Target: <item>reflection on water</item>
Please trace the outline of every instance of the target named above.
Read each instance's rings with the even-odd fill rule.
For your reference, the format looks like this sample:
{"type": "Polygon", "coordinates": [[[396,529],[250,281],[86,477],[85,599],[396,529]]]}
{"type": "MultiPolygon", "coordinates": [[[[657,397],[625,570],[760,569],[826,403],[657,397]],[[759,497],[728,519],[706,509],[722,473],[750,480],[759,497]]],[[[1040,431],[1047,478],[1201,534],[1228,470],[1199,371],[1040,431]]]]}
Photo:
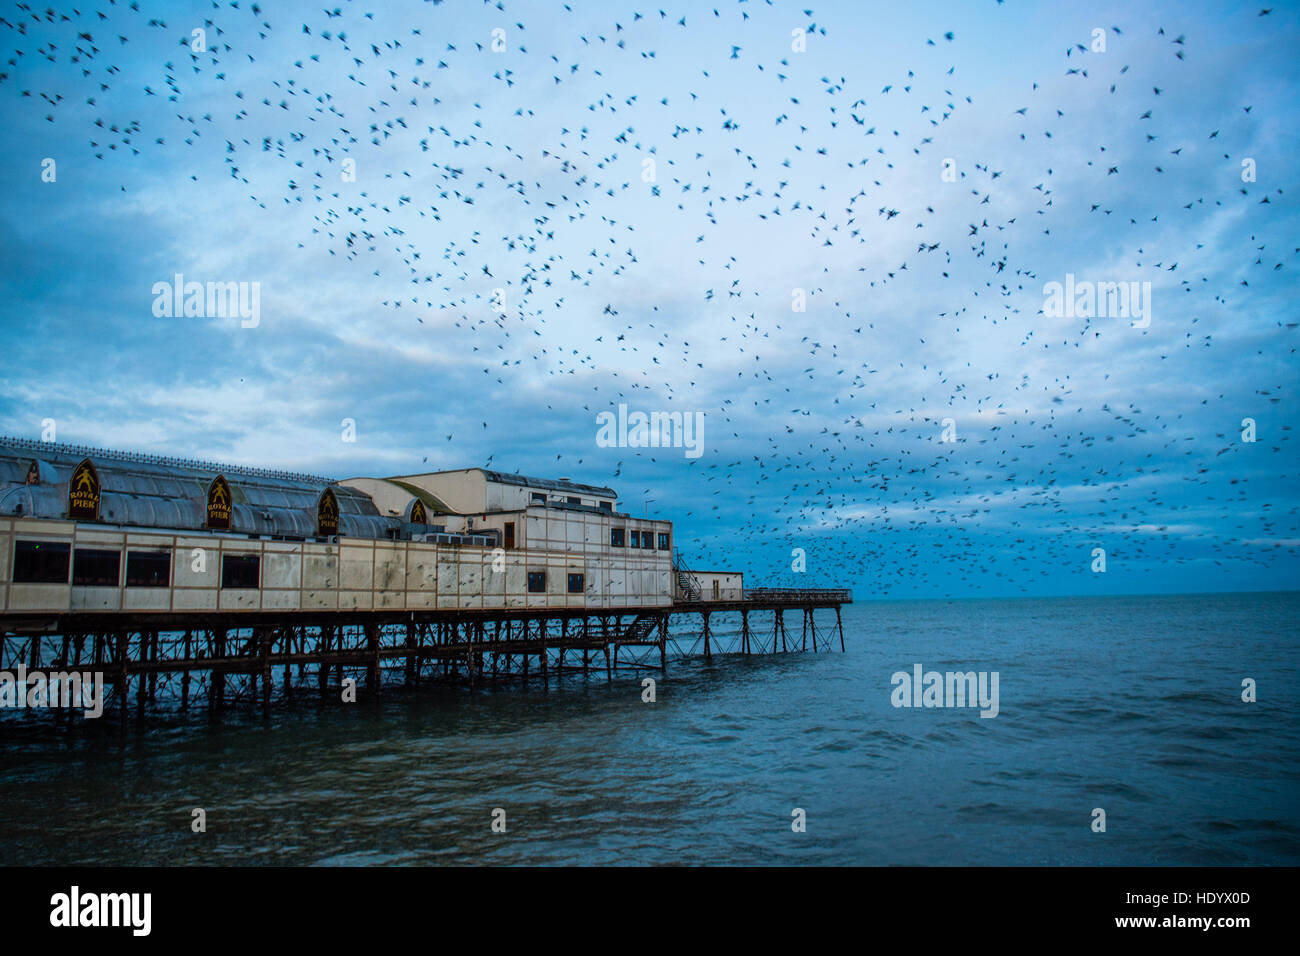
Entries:
{"type": "Polygon", "coordinates": [[[1168,598],[862,603],[844,612],[848,653],[771,655],[676,662],[659,679],[657,704],[641,703],[641,671],[589,677],[485,689],[386,690],[382,705],[292,704],[265,716],[252,708],[211,727],[201,716],[118,737],[111,717],[71,734],[47,714],[5,714],[0,720],[0,862],[8,864],[403,864],[407,863],[594,864],[1175,864],[1300,863],[1299,600],[1297,594],[1168,598]],[[897,709],[890,705],[890,675],[920,662],[926,669],[1000,672],[1000,714],[983,720],[974,709],[897,709]],[[1240,702],[1242,678],[1258,681],[1259,702],[1240,702]],[[206,809],[207,833],[191,833],[191,809],[206,809]],[[1089,830],[1094,807],[1107,810],[1107,833],[1089,830]],[[791,832],[793,809],[806,810],[807,833],[791,832]],[[506,811],[506,833],[491,831],[493,808],[506,811]]]}

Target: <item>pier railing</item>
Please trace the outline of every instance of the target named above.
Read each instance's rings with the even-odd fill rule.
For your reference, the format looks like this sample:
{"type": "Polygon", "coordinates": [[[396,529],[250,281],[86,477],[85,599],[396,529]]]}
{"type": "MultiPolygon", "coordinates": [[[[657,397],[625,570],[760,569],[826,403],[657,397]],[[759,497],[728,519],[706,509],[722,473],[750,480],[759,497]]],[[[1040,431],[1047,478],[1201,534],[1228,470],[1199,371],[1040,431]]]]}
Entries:
{"type": "Polygon", "coordinates": [[[742,602],[769,605],[794,605],[852,603],[852,592],[848,589],[816,588],[772,588],[768,587],[742,588],[730,587],[715,590],[678,591],[676,603],[680,605],[706,605],[712,603],[738,603],[742,602]]]}
{"type": "Polygon", "coordinates": [[[852,602],[852,592],[848,589],[814,588],[778,588],[759,587],[744,589],[743,600],[769,603],[789,603],[800,604],[812,602],[827,602],[848,603],[852,602]]]}

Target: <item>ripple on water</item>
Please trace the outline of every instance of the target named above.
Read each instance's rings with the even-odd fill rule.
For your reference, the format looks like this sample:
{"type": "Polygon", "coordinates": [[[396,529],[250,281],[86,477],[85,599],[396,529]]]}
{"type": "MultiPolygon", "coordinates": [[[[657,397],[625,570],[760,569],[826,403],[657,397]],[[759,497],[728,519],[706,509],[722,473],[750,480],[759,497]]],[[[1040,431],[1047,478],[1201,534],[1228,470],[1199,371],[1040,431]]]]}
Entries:
{"type": "Polygon", "coordinates": [[[858,604],[845,611],[847,654],[769,655],[676,663],[658,677],[659,701],[642,705],[638,675],[566,679],[549,687],[393,691],[380,706],[343,709],[301,702],[262,716],[233,713],[218,727],[171,718],[125,740],[98,726],[76,736],[11,713],[0,717],[0,862],[362,865],[638,863],[645,864],[1129,864],[1300,863],[1300,641],[1300,599],[1294,596],[1240,596],[1171,599],[1109,599],[858,604]],[[1000,716],[981,720],[973,710],[893,709],[890,676],[915,661],[944,670],[999,670],[1000,716]],[[1244,648],[1268,701],[1247,706],[1223,662],[1241,659],[1244,648]],[[212,840],[199,844],[185,838],[192,806],[208,807],[212,840]],[[1089,840],[1089,812],[1104,807],[1119,839],[1089,840]],[[489,813],[507,808],[510,833],[492,838],[489,813]],[[810,832],[792,840],[791,810],[805,809],[810,832]]]}

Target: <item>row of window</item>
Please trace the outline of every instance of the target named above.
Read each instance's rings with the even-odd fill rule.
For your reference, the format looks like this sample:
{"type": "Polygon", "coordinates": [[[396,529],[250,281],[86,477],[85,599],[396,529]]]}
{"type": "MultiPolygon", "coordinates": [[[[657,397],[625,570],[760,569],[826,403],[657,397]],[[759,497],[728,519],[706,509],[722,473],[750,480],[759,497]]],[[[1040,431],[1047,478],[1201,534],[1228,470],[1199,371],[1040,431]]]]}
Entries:
{"type": "MultiPolygon", "coordinates": [[[[20,541],[15,542],[13,582],[68,584],[70,565],[73,585],[119,587],[122,551],[78,547],[73,553],[69,542],[20,541]]],[[[171,555],[165,551],[126,551],[126,587],[168,587],[170,583],[171,555]]],[[[222,556],[220,587],[227,589],[257,589],[260,581],[260,556],[227,554],[222,556]]],[[[527,574],[528,592],[546,593],[547,572],[533,571],[527,574]]],[[[582,594],[586,585],[583,573],[568,573],[567,588],[569,594],[582,594]]]]}
{"type": "MultiPolygon", "coordinates": [[[[16,583],[43,583],[68,584],[70,568],[72,585],[80,586],[120,587],[121,583],[122,551],[79,547],[74,552],[68,542],[26,541],[20,540],[15,543],[12,581],[16,583]]],[[[126,551],[125,586],[135,588],[164,588],[171,585],[171,553],[166,551],[126,551]]],[[[260,582],[260,555],[222,555],[220,587],[230,589],[257,589],[260,582]]]]}
{"type": "MultiPolygon", "coordinates": [[[[581,505],[581,500],[579,496],[557,496],[552,497],[552,501],[559,502],[563,502],[570,505],[581,505]]],[[[544,493],[536,492],[531,492],[530,503],[534,505],[547,505],[547,497],[544,493]]],[[[602,511],[612,512],[612,502],[601,500],[597,502],[597,507],[602,511]]]]}
{"type": "MultiPolygon", "coordinates": [[[[546,593],[547,572],[541,571],[533,571],[528,573],[527,579],[528,591],[532,593],[546,593]]],[[[567,578],[567,589],[569,594],[579,594],[584,592],[585,575],[581,573],[568,573],[567,578]]]]}
{"type": "MultiPolygon", "coordinates": [[[[641,532],[634,530],[630,532],[630,542],[625,544],[625,528],[612,528],[610,541],[611,547],[623,547],[628,546],[634,549],[655,549],[654,533],[650,531],[641,532]]],[[[670,537],[668,533],[658,532],[657,550],[666,551],[670,549],[670,537]]]]}

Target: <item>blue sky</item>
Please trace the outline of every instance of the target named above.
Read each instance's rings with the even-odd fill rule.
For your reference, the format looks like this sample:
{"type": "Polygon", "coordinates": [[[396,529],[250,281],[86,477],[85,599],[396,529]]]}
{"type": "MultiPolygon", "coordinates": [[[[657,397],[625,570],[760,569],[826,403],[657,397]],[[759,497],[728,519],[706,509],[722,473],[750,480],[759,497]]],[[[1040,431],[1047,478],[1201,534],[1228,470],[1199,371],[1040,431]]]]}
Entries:
{"type": "Polygon", "coordinates": [[[740,567],[752,583],[852,585],[860,598],[1086,594],[1292,588],[1297,584],[1296,301],[1297,8],[1204,4],[790,4],[490,3],[190,4],[102,3],[59,14],[7,5],[0,23],[1,193],[0,432],[36,438],[50,418],[61,440],[345,476],[481,465],[615,486],[629,511],[673,518],[679,546],[696,567],[740,567]],[[704,451],[599,447],[596,416],[618,408],[704,414],[704,451]],[[153,286],[180,273],[188,280],[258,283],[258,325],[230,317],[156,317],[153,286]],[[1150,283],[1150,326],[1114,316],[1045,316],[1046,282],[1087,281],[1150,283]],[[790,571],[794,548],[806,552],[806,573],[790,571]]]}

